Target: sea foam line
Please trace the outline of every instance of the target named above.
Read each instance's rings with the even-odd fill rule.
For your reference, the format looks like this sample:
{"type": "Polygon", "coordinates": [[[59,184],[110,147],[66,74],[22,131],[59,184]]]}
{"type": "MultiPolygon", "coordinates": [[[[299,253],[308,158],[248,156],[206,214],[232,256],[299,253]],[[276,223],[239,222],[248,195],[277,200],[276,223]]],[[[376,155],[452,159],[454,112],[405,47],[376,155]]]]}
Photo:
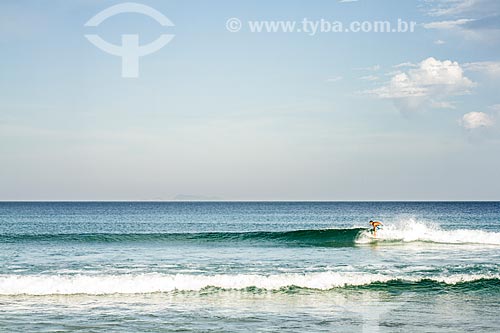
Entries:
{"type": "Polygon", "coordinates": [[[311,289],[324,290],[349,286],[361,286],[398,280],[409,282],[418,282],[424,279],[447,284],[454,284],[475,281],[483,279],[500,279],[500,275],[483,275],[479,274],[473,275],[460,274],[448,276],[436,276],[432,277],[420,276],[393,276],[389,275],[355,272],[323,272],[319,273],[297,274],[256,275],[248,274],[220,275],[160,274],[156,273],[136,275],[131,274],[115,275],[0,275],[0,295],[60,295],[83,294],[95,295],[118,294],[135,294],[177,291],[198,291],[208,287],[238,290],[253,287],[268,290],[275,290],[292,286],[311,289]]]}

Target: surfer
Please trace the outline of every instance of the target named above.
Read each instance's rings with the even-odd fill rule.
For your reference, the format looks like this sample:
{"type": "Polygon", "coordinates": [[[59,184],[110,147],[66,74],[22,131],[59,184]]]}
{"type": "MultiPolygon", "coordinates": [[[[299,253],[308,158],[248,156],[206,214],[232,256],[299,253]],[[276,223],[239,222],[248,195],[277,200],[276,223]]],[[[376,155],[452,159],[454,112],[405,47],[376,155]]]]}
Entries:
{"type": "Polygon", "coordinates": [[[370,220],[370,222],[369,222],[373,228],[373,236],[376,237],[376,231],[381,228],[379,227],[382,226],[382,223],[378,221],[374,221],[370,220]]]}

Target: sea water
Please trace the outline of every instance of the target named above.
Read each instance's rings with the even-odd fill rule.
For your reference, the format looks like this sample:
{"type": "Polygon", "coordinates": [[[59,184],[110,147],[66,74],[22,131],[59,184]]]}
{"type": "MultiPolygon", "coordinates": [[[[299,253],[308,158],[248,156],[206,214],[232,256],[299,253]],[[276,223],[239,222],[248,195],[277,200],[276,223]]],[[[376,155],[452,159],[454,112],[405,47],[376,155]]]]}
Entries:
{"type": "Polygon", "coordinates": [[[500,326],[500,203],[492,202],[111,202],[80,202],[42,203],[0,202],[0,332],[175,332],[179,331],[220,332],[457,332],[462,331],[499,332],[500,326]],[[375,239],[368,229],[370,219],[383,221],[375,239]]]}

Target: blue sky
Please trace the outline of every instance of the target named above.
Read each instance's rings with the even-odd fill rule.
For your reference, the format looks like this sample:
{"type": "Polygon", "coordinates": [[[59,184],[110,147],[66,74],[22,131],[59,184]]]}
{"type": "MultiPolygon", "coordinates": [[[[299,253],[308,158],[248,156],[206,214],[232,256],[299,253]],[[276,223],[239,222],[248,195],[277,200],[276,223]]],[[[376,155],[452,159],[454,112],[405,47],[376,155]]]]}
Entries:
{"type": "Polygon", "coordinates": [[[121,1],[51,1],[1,1],[0,6],[0,200],[169,200],[177,196],[214,197],[230,200],[500,200],[500,94],[500,2],[494,0],[320,1],[139,1],[163,13],[175,26],[163,27],[147,16],[131,13],[116,15],[95,28],[83,26],[92,16],[121,1]],[[397,33],[363,32],[319,32],[312,36],[302,32],[250,32],[248,21],[301,21],[305,18],[312,21],[386,21],[396,24],[398,19],[417,22],[415,32],[397,33]],[[168,32],[176,37],[158,52],[139,58],[140,77],[121,78],[121,59],[96,48],[83,35],[97,34],[110,43],[120,44],[122,34],[138,34],[143,45],[168,32]],[[228,32],[225,22],[236,17],[243,23],[240,32],[228,32]]]}

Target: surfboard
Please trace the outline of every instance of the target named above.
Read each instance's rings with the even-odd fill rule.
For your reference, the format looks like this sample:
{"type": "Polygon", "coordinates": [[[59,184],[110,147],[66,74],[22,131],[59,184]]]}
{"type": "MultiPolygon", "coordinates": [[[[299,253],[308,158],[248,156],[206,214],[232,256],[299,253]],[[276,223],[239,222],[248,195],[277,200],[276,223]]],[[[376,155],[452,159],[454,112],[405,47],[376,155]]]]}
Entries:
{"type": "MultiPolygon", "coordinates": [[[[368,230],[369,230],[370,235],[369,235],[371,239],[377,240],[378,238],[378,237],[374,235],[374,231],[373,228],[369,228],[368,230]]],[[[377,226],[376,229],[377,233],[381,231],[382,229],[382,227],[381,226],[377,226]]]]}

